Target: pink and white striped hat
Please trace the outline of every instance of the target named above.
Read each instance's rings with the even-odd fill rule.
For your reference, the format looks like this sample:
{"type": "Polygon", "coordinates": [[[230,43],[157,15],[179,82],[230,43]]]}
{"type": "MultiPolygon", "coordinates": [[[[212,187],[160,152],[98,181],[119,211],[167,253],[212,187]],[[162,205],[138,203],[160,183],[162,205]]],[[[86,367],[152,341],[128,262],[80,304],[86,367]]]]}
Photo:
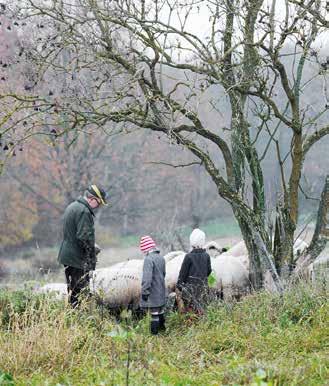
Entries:
{"type": "Polygon", "coordinates": [[[156,245],[153,239],[149,236],[142,236],[140,240],[140,249],[144,254],[148,252],[152,249],[156,247],[156,245]]]}

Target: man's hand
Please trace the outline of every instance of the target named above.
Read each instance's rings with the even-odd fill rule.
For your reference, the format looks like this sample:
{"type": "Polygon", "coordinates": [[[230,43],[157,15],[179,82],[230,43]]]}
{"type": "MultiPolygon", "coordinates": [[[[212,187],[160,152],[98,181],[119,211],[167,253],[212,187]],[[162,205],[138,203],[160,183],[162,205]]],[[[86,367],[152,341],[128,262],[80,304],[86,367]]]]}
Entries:
{"type": "Polygon", "coordinates": [[[88,241],[81,240],[79,244],[84,251],[85,256],[84,260],[84,268],[86,272],[89,271],[95,270],[97,261],[95,250],[95,245],[91,245],[88,241]]]}
{"type": "Polygon", "coordinates": [[[87,259],[84,264],[84,271],[87,272],[94,271],[96,268],[96,260],[93,260],[93,261],[89,259],[87,259]]]}

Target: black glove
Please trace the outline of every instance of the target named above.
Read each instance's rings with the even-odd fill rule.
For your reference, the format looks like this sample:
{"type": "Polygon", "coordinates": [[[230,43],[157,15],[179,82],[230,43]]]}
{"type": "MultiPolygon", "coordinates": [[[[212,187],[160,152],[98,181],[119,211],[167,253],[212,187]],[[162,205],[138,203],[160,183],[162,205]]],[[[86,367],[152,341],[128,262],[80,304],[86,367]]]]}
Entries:
{"type": "Polygon", "coordinates": [[[142,296],[142,300],[145,302],[149,301],[148,300],[149,295],[147,295],[143,294],[142,296]]]}
{"type": "Polygon", "coordinates": [[[94,271],[96,268],[96,261],[92,261],[88,260],[89,261],[85,261],[83,267],[85,273],[92,271],[94,271]]]}

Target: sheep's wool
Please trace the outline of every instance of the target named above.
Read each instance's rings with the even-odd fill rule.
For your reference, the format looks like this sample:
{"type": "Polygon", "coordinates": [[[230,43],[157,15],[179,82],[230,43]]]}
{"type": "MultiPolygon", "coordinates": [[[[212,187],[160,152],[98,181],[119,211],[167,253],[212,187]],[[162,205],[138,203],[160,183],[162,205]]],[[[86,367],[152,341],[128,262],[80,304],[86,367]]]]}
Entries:
{"type": "Polygon", "coordinates": [[[190,244],[192,248],[203,248],[205,244],[205,233],[199,229],[194,229],[191,234],[190,237],[190,244]]]}

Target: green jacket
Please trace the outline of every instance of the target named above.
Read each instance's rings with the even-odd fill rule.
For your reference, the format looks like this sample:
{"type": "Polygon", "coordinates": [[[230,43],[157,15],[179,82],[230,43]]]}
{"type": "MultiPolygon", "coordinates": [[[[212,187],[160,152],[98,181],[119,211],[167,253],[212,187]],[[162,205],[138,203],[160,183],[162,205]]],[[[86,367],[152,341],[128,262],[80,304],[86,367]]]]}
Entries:
{"type": "Polygon", "coordinates": [[[96,265],[95,244],[94,215],[95,215],[92,209],[84,198],[80,197],[67,207],[64,213],[63,240],[59,251],[58,260],[61,264],[66,265],[85,270],[85,271],[94,270],[96,265]]]}

